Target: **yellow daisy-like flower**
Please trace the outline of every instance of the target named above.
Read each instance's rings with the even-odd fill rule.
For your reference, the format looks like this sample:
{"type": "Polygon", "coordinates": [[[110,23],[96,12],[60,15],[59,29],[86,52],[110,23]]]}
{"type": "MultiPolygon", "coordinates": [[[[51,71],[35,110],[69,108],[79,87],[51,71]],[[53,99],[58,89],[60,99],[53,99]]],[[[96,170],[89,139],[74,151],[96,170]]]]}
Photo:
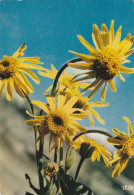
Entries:
{"type": "Polygon", "coordinates": [[[116,89],[113,78],[117,75],[124,81],[126,81],[125,80],[121,74],[122,73],[134,73],[134,69],[128,68],[122,65],[123,64],[129,62],[126,58],[131,54],[134,52],[134,48],[130,49],[132,47],[134,40],[134,36],[132,36],[132,38],[130,33],[127,35],[125,39],[120,42],[121,36],[121,25],[118,29],[115,35],[114,37],[114,22],[112,19],[111,24],[109,32],[105,24],[102,24],[100,32],[96,24],[93,25],[93,30],[92,37],[94,44],[96,48],[95,48],[88,43],[83,37],[79,35],[78,38],[83,45],[90,51],[89,55],[80,54],[72,51],[70,52],[81,58],[84,62],[78,63],[68,63],[69,66],[80,69],[86,70],[89,72],[83,73],[83,75],[87,75],[82,78],[78,79],[78,81],[89,79],[93,79],[94,77],[95,81],[92,84],[85,88],[84,91],[91,88],[91,87],[95,87],[95,89],[91,92],[89,96],[90,98],[98,91],[100,87],[104,84],[104,87],[101,94],[101,99],[105,101],[105,97],[107,88],[107,84],[109,84],[111,88],[116,93],[116,89]]]}
{"type": "Polygon", "coordinates": [[[89,102],[90,98],[86,97],[87,96],[83,97],[83,95],[80,91],[79,88],[74,88],[76,89],[70,90],[72,89],[68,90],[68,93],[66,92],[67,93],[69,97],[77,96],[78,98],[78,100],[74,106],[74,107],[79,108],[81,108],[86,111],[87,114],[89,118],[90,122],[90,123],[93,127],[94,123],[94,120],[93,115],[101,124],[105,124],[105,122],[100,116],[93,108],[96,107],[104,107],[109,106],[109,104],[105,102],[89,102]]]}
{"type": "Polygon", "coordinates": [[[107,166],[109,166],[109,164],[112,164],[117,163],[111,168],[114,168],[112,175],[112,176],[119,177],[121,172],[125,169],[130,158],[132,158],[134,155],[134,136],[131,122],[130,121],[127,117],[123,117],[123,118],[128,124],[128,129],[129,135],[127,135],[124,133],[116,129],[113,129],[113,131],[117,136],[117,138],[109,138],[107,139],[108,143],[115,145],[118,145],[123,147],[115,152],[113,158],[108,164],[107,166]],[[118,138],[120,139],[117,139],[118,138]]]}
{"type": "Polygon", "coordinates": [[[90,156],[91,161],[93,161],[93,162],[97,159],[99,162],[101,157],[101,155],[106,165],[110,160],[111,158],[111,154],[110,152],[106,150],[105,146],[102,145],[97,143],[94,139],[91,139],[83,135],[79,137],[74,141],[73,147],[75,150],[79,149],[81,146],[81,144],[85,143],[90,146],[88,147],[91,148],[91,147],[94,148],[92,154],[91,158],[90,156]]]}
{"type": "Polygon", "coordinates": [[[38,84],[40,83],[40,82],[39,78],[29,69],[34,69],[41,70],[44,68],[35,64],[43,64],[38,60],[41,58],[37,57],[19,57],[24,55],[23,51],[26,49],[26,45],[24,44],[12,55],[14,56],[3,56],[3,58],[0,62],[0,97],[1,97],[4,86],[5,86],[6,90],[6,94],[7,100],[11,100],[12,98],[12,89],[14,89],[20,96],[24,98],[25,97],[23,91],[27,94],[29,94],[33,92],[33,88],[32,86],[25,75],[26,74],[35,82],[38,84]]]}
{"type": "MultiPolygon", "coordinates": [[[[74,89],[74,88],[79,86],[80,88],[84,88],[88,86],[90,84],[86,83],[82,82],[84,81],[78,82],[80,83],[73,82],[74,75],[73,74],[71,75],[66,71],[68,70],[64,70],[63,74],[61,74],[58,81],[59,81],[59,93],[65,91],[66,89],[66,92],[69,88],[74,89]]],[[[38,73],[42,76],[47,77],[53,79],[55,79],[56,75],[57,75],[58,71],[52,64],[51,66],[51,70],[45,68],[44,71],[45,72],[39,71],[38,73]]],[[[51,90],[53,86],[51,86],[43,93],[46,94],[51,90]]]]}
{"type": "Polygon", "coordinates": [[[73,97],[68,101],[67,102],[67,97],[59,94],[58,99],[58,103],[57,105],[55,99],[51,96],[46,96],[48,103],[48,104],[38,101],[32,101],[32,103],[40,108],[47,113],[43,116],[33,116],[36,118],[31,120],[27,120],[26,123],[28,125],[36,125],[39,127],[36,130],[40,132],[40,136],[39,136],[38,140],[41,139],[43,145],[44,141],[44,136],[48,134],[50,134],[49,148],[51,145],[51,143],[54,138],[54,144],[52,148],[52,149],[57,147],[57,151],[58,153],[62,140],[64,140],[68,146],[72,144],[72,140],[71,136],[75,136],[77,132],[85,132],[86,130],[85,128],[78,124],[76,120],[80,120],[87,117],[85,113],[82,109],[74,108],[73,107],[75,103],[76,103],[78,99],[77,97],[73,97]]]}

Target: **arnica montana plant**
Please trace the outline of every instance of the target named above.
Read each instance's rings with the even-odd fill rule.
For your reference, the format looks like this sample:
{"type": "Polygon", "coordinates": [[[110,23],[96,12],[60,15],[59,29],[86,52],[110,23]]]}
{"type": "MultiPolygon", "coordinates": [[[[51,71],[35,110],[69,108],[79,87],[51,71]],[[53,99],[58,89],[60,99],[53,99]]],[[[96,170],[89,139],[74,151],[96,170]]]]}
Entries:
{"type": "MultiPolygon", "coordinates": [[[[32,180],[28,174],[25,175],[28,184],[34,194],[41,195],[68,195],[85,194],[93,195],[94,193],[91,187],[79,182],[79,177],[82,173],[81,169],[86,159],[90,163],[94,163],[96,160],[108,170],[110,174],[110,169],[113,169],[111,177],[119,177],[126,167],[129,161],[134,155],[134,136],[131,121],[126,117],[122,117],[128,124],[128,135],[114,128],[113,132],[115,136],[104,130],[89,128],[95,124],[95,117],[101,124],[105,125],[105,121],[101,117],[99,113],[102,107],[110,106],[110,104],[104,101],[106,96],[107,84],[111,87],[112,91],[116,92],[116,88],[114,82],[116,76],[125,81],[122,73],[134,73],[134,68],[127,68],[124,64],[130,61],[126,58],[134,52],[133,46],[134,37],[129,33],[121,42],[121,25],[118,29],[114,34],[114,22],[112,19],[109,31],[106,25],[102,24],[100,32],[96,24],[93,25],[92,39],[95,47],[91,46],[81,35],[77,36],[81,43],[89,50],[90,54],[82,54],[70,51],[78,57],[69,61],[62,66],[59,71],[51,64],[51,70],[43,67],[39,57],[23,57],[23,52],[27,47],[24,43],[12,56],[4,56],[0,63],[0,98],[5,86],[7,100],[11,100],[15,90],[19,95],[27,100],[32,111],[26,111],[28,119],[24,122],[29,126],[31,131],[35,134],[35,150],[38,176],[39,186],[37,184],[33,185],[32,180]],[[31,100],[29,96],[34,90],[26,75],[28,75],[35,83],[40,84],[39,75],[42,79],[45,77],[54,80],[54,84],[41,92],[45,94],[44,101],[35,100],[31,100]],[[113,145],[117,148],[113,155],[106,149],[105,144],[101,144],[89,136],[92,133],[98,133],[95,135],[105,135],[109,146],[113,145]],[[86,70],[79,74],[71,74],[65,70],[68,66],[78,69],[86,70]],[[101,95],[102,102],[93,100],[94,95],[100,88],[104,85],[101,95]],[[38,70],[38,77],[30,69],[38,70]],[[80,160],[74,158],[76,154],[80,156],[80,160]],[[87,119],[86,127],[83,126],[85,119],[87,119]],[[88,97],[86,90],[90,91],[88,97]],[[100,163],[102,157],[104,162],[100,163]],[[100,110],[95,110],[98,106],[100,110]]],[[[31,192],[26,192],[25,195],[31,195],[31,192]]],[[[92,179],[89,172],[89,180],[92,179]]],[[[109,119],[106,124],[111,123],[109,119]]]]}

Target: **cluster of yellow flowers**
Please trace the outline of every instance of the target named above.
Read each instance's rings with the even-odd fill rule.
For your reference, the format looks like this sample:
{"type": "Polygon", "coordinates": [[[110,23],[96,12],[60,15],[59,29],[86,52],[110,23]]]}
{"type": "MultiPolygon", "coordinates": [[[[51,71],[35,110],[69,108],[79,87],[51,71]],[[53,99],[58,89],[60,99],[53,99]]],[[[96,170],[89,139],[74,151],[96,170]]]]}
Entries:
{"type": "MultiPolygon", "coordinates": [[[[106,165],[111,168],[114,168],[112,176],[118,177],[126,166],[130,158],[132,158],[134,154],[134,136],[131,123],[129,119],[125,117],[124,118],[128,124],[129,136],[124,133],[114,129],[113,130],[117,137],[110,138],[106,139],[108,143],[121,146],[121,148],[116,151],[112,157],[103,145],[99,144],[94,140],[86,137],[84,134],[74,141],[73,138],[79,133],[86,133],[86,128],[78,124],[77,120],[81,120],[88,117],[90,121],[91,126],[94,125],[94,121],[93,117],[95,117],[100,123],[105,124],[104,120],[100,116],[94,109],[96,107],[104,107],[110,105],[106,102],[91,102],[90,100],[93,96],[100,88],[104,83],[104,87],[101,94],[101,99],[104,101],[106,96],[107,84],[111,87],[112,91],[116,92],[116,88],[114,82],[114,77],[119,76],[124,82],[125,80],[121,73],[134,73],[134,68],[128,68],[122,65],[128,62],[127,57],[134,52],[133,48],[131,49],[134,40],[134,36],[129,33],[124,40],[120,41],[121,37],[121,25],[114,36],[114,21],[111,21],[110,31],[108,30],[105,24],[102,24],[101,31],[98,29],[97,25],[93,25],[92,37],[95,47],[91,46],[81,35],[77,36],[80,41],[90,52],[89,54],[82,54],[70,51],[81,59],[79,62],[70,62],[66,65],[79,69],[85,70],[84,73],[77,75],[70,75],[65,69],[60,76],[58,81],[58,89],[55,97],[47,93],[52,89],[51,85],[44,93],[48,102],[46,103],[39,101],[32,101],[32,104],[43,110],[44,115],[38,116],[33,115],[28,112],[27,113],[34,118],[26,121],[25,124],[35,126],[34,130],[39,132],[38,140],[41,140],[42,146],[44,143],[44,138],[48,133],[50,136],[49,144],[50,150],[57,147],[57,154],[63,141],[69,146],[71,146],[76,150],[80,148],[83,143],[89,146],[89,148],[93,148],[92,153],[90,157],[91,161],[100,160],[101,155],[102,156],[106,165]],[[83,95],[89,88],[91,91],[88,97],[83,95]]],[[[29,69],[36,69],[40,75],[54,80],[58,72],[52,64],[51,70],[41,67],[40,57],[23,57],[23,52],[26,48],[25,43],[11,56],[3,56],[3,58],[0,62],[0,98],[4,87],[6,88],[6,94],[7,100],[12,100],[12,90],[15,90],[20,96],[24,98],[26,94],[30,94],[33,92],[33,88],[26,76],[27,74],[35,83],[39,84],[40,82],[39,78],[29,69]]]]}

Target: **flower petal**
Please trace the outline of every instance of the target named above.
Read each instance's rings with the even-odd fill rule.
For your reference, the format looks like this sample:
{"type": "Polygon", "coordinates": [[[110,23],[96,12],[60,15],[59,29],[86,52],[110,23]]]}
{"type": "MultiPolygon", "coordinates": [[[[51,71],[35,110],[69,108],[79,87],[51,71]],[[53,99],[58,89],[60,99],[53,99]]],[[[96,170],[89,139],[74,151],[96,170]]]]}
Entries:
{"type": "Polygon", "coordinates": [[[123,118],[128,124],[128,128],[129,136],[133,135],[133,130],[131,122],[127,117],[123,117],[123,118]]]}
{"type": "Polygon", "coordinates": [[[99,30],[96,24],[94,24],[93,27],[92,37],[94,44],[95,45],[97,50],[101,50],[103,48],[103,44],[101,38],[99,30]]]}

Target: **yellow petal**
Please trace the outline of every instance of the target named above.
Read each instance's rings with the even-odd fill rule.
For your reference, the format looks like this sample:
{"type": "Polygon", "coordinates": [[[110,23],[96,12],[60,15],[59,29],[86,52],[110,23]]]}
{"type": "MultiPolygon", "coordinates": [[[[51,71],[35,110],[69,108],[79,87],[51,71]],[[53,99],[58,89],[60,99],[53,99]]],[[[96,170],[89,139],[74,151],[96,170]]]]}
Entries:
{"type": "Polygon", "coordinates": [[[26,73],[35,83],[39,84],[40,83],[40,79],[29,69],[25,68],[21,68],[21,66],[19,69],[26,73]]]}
{"type": "Polygon", "coordinates": [[[58,109],[61,109],[65,104],[67,100],[66,96],[62,95],[59,95],[58,98],[58,109]]]}
{"type": "Polygon", "coordinates": [[[44,70],[44,68],[38,65],[34,64],[25,63],[21,63],[20,67],[25,68],[33,69],[40,70],[44,70]]]}
{"type": "Polygon", "coordinates": [[[102,91],[101,96],[101,100],[104,101],[105,101],[105,99],[107,88],[107,81],[105,81],[105,85],[102,91]]]}
{"type": "Polygon", "coordinates": [[[133,130],[131,122],[127,117],[123,117],[123,118],[128,124],[128,128],[129,136],[133,135],[133,130]]]}
{"type": "Polygon", "coordinates": [[[110,46],[114,45],[113,44],[114,38],[114,20],[112,20],[111,23],[109,35],[110,39],[110,46]]]}
{"type": "Polygon", "coordinates": [[[90,110],[95,117],[101,124],[105,124],[105,122],[96,111],[90,108],[90,110]]]}
{"type": "Polygon", "coordinates": [[[119,76],[121,80],[125,82],[125,79],[120,72],[118,72],[118,76],[119,76]]]}
{"type": "Polygon", "coordinates": [[[63,106],[63,110],[67,111],[68,109],[72,108],[77,101],[78,101],[78,97],[75,96],[73,97],[63,106]]]}
{"type": "Polygon", "coordinates": [[[100,34],[99,30],[96,24],[93,25],[93,30],[92,37],[94,44],[95,45],[97,50],[101,50],[103,47],[103,46],[100,34]]]}
{"type": "Polygon", "coordinates": [[[12,78],[8,78],[10,79],[5,79],[6,95],[8,101],[9,99],[9,102],[12,98],[12,94],[11,81],[12,78]]]}
{"type": "MultiPolygon", "coordinates": [[[[18,59],[20,62],[27,62],[37,64],[44,64],[39,61],[41,59],[38,57],[23,57],[18,59]]],[[[40,65],[40,67],[41,67],[41,66],[40,65]]]]}
{"type": "Polygon", "coordinates": [[[97,53],[96,49],[92,46],[80,35],[77,36],[81,43],[90,51],[91,51],[92,54],[96,54],[97,53]]]}
{"type": "Polygon", "coordinates": [[[117,91],[114,83],[113,79],[109,80],[108,82],[113,92],[116,92],[117,91]]]}
{"type": "Polygon", "coordinates": [[[86,62],[87,62],[87,63],[91,61],[92,57],[92,55],[90,56],[91,55],[87,55],[79,53],[77,53],[72,51],[68,51],[71,53],[76,55],[86,62]]]}
{"type": "Polygon", "coordinates": [[[89,70],[89,68],[93,65],[92,61],[91,63],[68,63],[68,65],[74,68],[82,69],[85,70],[89,70]]]}
{"type": "Polygon", "coordinates": [[[92,107],[102,107],[109,106],[109,103],[103,102],[89,102],[89,105],[92,107]]]}
{"type": "Polygon", "coordinates": [[[50,95],[46,95],[46,98],[50,107],[50,111],[51,109],[52,111],[56,109],[56,102],[54,98],[55,97],[53,97],[50,95]]]}
{"type": "Polygon", "coordinates": [[[131,37],[131,36],[130,32],[125,39],[119,43],[119,44],[116,48],[116,49],[119,53],[125,46],[129,41],[131,37]]]}
{"type": "Polygon", "coordinates": [[[13,55],[14,58],[16,58],[24,55],[23,52],[27,47],[26,48],[25,42],[13,55]]]}
{"type": "Polygon", "coordinates": [[[121,140],[113,138],[108,138],[107,141],[109,144],[118,145],[123,145],[124,142],[121,140]]]}
{"type": "Polygon", "coordinates": [[[91,109],[87,110],[87,112],[90,122],[91,126],[95,125],[94,124],[94,120],[91,112],[90,110],[91,109]]]}
{"type": "Polygon", "coordinates": [[[115,128],[114,127],[113,131],[118,137],[124,140],[124,139],[128,139],[128,136],[124,133],[115,128]]]}
{"type": "Polygon", "coordinates": [[[90,98],[100,89],[104,82],[104,80],[101,80],[101,81],[97,86],[90,94],[88,97],[89,98],[90,98]]]}
{"type": "Polygon", "coordinates": [[[31,84],[28,80],[26,76],[23,74],[25,73],[19,72],[19,78],[21,78],[22,82],[31,90],[31,94],[33,92],[33,88],[31,84]]]}
{"type": "Polygon", "coordinates": [[[120,65],[120,71],[124,73],[134,73],[134,68],[128,68],[122,65],[120,65]]]}
{"type": "Polygon", "coordinates": [[[105,46],[109,45],[109,40],[110,40],[109,36],[109,32],[105,24],[102,24],[101,29],[101,37],[102,39],[104,47],[105,46]]]}
{"type": "Polygon", "coordinates": [[[122,49],[119,53],[120,57],[121,56],[125,55],[126,51],[127,53],[128,51],[131,47],[133,44],[134,40],[134,36],[132,36],[130,40],[128,42],[122,49]]]}
{"type": "Polygon", "coordinates": [[[47,113],[51,112],[50,111],[48,106],[44,103],[40,101],[32,101],[32,104],[36,105],[38,107],[43,110],[47,113]]]}
{"type": "Polygon", "coordinates": [[[25,98],[25,96],[22,90],[17,78],[14,76],[13,79],[13,87],[18,94],[22,97],[25,98]]]}
{"type": "Polygon", "coordinates": [[[0,97],[1,97],[3,90],[3,89],[5,85],[5,80],[0,80],[0,97]]]}
{"type": "Polygon", "coordinates": [[[112,47],[116,49],[116,48],[119,44],[121,37],[121,30],[122,26],[120,26],[117,31],[115,37],[112,47]]]}

